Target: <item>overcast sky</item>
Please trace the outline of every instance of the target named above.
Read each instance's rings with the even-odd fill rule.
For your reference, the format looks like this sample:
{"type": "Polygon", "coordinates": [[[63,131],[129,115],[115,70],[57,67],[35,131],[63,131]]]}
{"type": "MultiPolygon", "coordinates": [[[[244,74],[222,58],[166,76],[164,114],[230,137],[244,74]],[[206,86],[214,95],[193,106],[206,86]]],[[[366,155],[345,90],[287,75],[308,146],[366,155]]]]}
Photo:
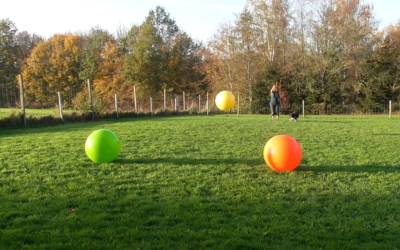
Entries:
{"type": "MultiPolygon", "coordinates": [[[[99,26],[115,34],[119,27],[129,27],[133,24],[139,24],[143,21],[149,10],[158,5],[165,7],[181,28],[197,40],[206,41],[210,39],[221,24],[235,20],[235,14],[240,12],[245,5],[246,0],[62,0],[1,0],[0,19],[8,18],[16,24],[18,29],[48,37],[56,33],[77,32],[84,32],[95,26],[99,26]]],[[[365,0],[366,3],[373,4],[376,19],[380,22],[380,28],[400,21],[400,0],[365,0]]]]}

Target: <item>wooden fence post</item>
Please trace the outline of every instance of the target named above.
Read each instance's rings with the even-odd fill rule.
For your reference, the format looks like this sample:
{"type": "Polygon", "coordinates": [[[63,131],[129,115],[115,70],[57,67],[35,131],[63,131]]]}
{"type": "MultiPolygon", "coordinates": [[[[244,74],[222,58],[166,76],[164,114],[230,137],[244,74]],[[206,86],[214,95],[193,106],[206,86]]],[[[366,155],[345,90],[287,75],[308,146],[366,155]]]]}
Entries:
{"type": "Polygon", "coordinates": [[[150,99],[150,113],[153,114],[153,101],[151,96],[150,99]]]}
{"type": "Polygon", "coordinates": [[[238,91],[238,96],[237,111],[237,116],[239,119],[240,109],[240,95],[238,91]]]}
{"type": "Polygon", "coordinates": [[[136,91],[136,85],[133,86],[134,96],[134,108],[136,114],[138,112],[137,108],[137,104],[136,91]]]}
{"type": "Polygon", "coordinates": [[[209,114],[209,94],[207,91],[206,98],[206,111],[208,117],[209,114]]]}
{"type": "Polygon", "coordinates": [[[183,111],[187,110],[186,109],[185,96],[185,91],[183,91],[183,111]]]}
{"type": "Polygon", "coordinates": [[[302,115],[304,119],[305,116],[305,101],[303,98],[302,103],[302,115]]]}
{"type": "Polygon", "coordinates": [[[198,111],[200,115],[201,112],[201,95],[198,95],[198,111]]]}
{"type": "Polygon", "coordinates": [[[117,95],[117,94],[115,94],[114,97],[115,106],[115,110],[117,118],[119,118],[118,102],[117,95]]]}
{"type": "Polygon", "coordinates": [[[177,112],[177,99],[175,95],[174,102],[174,111],[177,112]]]}
{"type": "Polygon", "coordinates": [[[63,108],[61,96],[60,92],[59,91],[57,92],[58,98],[58,102],[59,112],[60,118],[64,123],[63,112],[63,108]]]}
{"type": "Polygon", "coordinates": [[[389,100],[389,118],[393,117],[392,116],[392,100],[389,100]]]}
{"type": "Polygon", "coordinates": [[[92,96],[91,85],[89,78],[87,81],[88,92],[89,102],[89,109],[92,115],[92,119],[94,120],[93,102],[92,96]]]}
{"type": "Polygon", "coordinates": [[[164,94],[164,113],[166,110],[166,89],[164,86],[164,92],[163,90],[164,94]]]}
{"type": "Polygon", "coordinates": [[[26,115],[24,101],[24,85],[23,78],[21,74],[18,75],[18,76],[20,87],[20,100],[21,108],[23,119],[24,127],[28,126],[27,125],[26,119],[26,115]]]}

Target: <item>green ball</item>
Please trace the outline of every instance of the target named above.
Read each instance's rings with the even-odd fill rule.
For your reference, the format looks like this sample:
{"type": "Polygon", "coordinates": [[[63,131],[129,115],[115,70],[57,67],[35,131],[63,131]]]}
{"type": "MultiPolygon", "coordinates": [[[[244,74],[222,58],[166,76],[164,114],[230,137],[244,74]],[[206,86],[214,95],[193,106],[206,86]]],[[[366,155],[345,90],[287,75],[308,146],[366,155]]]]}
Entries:
{"type": "Polygon", "coordinates": [[[89,158],[91,160],[96,163],[107,163],[111,162],[116,159],[121,149],[121,145],[118,138],[112,131],[105,129],[101,129],[93,132],[89,135],[86,141],[85,146],[85,150],[86,154],[89,158]]]}

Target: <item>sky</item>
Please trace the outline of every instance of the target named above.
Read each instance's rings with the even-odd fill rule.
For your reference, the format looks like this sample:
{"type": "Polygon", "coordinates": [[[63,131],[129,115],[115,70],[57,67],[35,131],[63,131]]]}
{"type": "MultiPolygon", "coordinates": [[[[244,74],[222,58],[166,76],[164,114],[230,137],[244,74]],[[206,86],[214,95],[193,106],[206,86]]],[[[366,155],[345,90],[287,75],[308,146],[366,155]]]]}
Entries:
{"type": "MultiPolygon", "coordinates": [[[[61,0],[0,0],[0,19],[8,18],[15,23],[19,31],[25,30],[31,33],[35,33],[45,37],[49,37],[56,33],[85,32],[96,26],[103,28],[115,34],[117,30],[123,28],[127,29],[134,24],[139,24],[143,21],[149,10],[159,5],[165,8],[176,21],[179,26],[196,40],[205,42],[211,39],[220,25],[233,21],[238,13],[244,8],[246,0],[61,0]]],[[[400,0],[364,0],[364,2],[374,5],[374,12],[380,28],[400,22],[400,0]]]]}

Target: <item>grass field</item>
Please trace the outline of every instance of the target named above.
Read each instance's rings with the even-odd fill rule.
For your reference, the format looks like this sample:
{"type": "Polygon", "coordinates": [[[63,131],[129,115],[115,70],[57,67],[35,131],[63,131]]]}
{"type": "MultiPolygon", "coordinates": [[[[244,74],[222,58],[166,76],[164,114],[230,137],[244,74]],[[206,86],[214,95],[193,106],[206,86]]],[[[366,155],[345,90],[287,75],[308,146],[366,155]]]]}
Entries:
{"type": "MultiPolygon", "coordinates": [[[[59,115],[59,111],[56,109],[26,109],[26,115],[29,116],[36,117],[51,116],[58,117],[59,115]]],[[[0,119],[8,117],[13,114],[20,112],[20,109],[14,108],[0,108],[0,119]]],[[[66,114],[69,114],[77,111],[69,110],[64,110],[65,115],[66,114]]]]}
{"type": "Polygon", "coordinates": [[[366,117],[362,118],[336,117],[309,118],[292,124],[286,118],[274,122],[264,116],[244,116],[240,118],[224,116],[209,117],[185,117],[144,119],[67,125],[48,128],[20,130],[0,130],[0,249],[34,248],[39,249],[150,249],[200,249],[397,249],[400,244],[400,118],[390,119],[383,117],[366,117]],[[262,158],[262,150],[265,143],[272,136],[285,133],[294,136],[302,145],[304,158],[300,169],[295,173],[279,175],[267,169],[262,158]],[[86,158],[83,147],[86,138],[93,129],[109,128],[119,135],[123,148],[119,160],[111,164],[94,165],[86,158]]]}

